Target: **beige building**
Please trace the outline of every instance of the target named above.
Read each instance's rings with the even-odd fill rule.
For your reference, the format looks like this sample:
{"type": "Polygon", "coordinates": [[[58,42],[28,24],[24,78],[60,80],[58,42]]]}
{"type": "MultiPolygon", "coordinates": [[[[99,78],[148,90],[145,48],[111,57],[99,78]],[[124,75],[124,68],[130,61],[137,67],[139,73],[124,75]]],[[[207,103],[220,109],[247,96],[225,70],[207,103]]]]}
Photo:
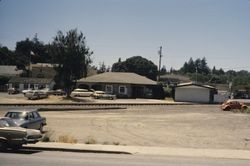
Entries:
{"type": "Polygon", "coordinates": [[[78,88],[90,89],[99,90],[105,91],[105,92],[110,94],[114,94],[119,98],[163,98],[164,93],[162,87],[163,86],[158,85],[157,82],[140,75],[134,73],[122,72],[108,72],[100,74],[99,74],[83,78],[77,81],[77,84],[78,88]]]}

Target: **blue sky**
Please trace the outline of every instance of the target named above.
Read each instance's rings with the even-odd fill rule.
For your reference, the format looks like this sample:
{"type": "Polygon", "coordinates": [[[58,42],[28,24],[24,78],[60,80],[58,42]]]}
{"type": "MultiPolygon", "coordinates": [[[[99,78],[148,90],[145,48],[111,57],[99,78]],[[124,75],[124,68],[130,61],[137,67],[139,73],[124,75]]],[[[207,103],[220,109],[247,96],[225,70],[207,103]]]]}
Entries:
{"type": "Polygon", "coordinates": [[[223,67],[226,70],[230,69],[241,70],[250,70],[250,0],[0,0],[0,43],[4,46],[14,49],[17,41],[23,40],[28,37],[33,38],[36,33],[41,41],[47,43],[52,41],[58,30],[67,31],[71,29],[76,28],[86,36],[87,44],[94,52],[93,57],[93,61],[96,66],[102,61],[107,65],[111,65],[120,58],[123,60],[130,57],[140,55],[158,64],[158,51],[160,46],[163,46],[163,55],[162,64],[168,68],[172,67],[178,69],[191,57],[194,59],[199,58],[206,57],[209,66],[223,67]]]}

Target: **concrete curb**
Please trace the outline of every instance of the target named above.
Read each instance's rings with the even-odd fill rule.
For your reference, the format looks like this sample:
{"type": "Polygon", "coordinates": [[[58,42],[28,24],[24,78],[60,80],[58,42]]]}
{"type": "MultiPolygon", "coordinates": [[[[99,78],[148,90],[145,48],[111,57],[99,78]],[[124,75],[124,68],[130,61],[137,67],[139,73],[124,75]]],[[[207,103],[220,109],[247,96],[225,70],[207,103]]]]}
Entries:
{"type": "Polygon", "coordinates": [[[40,112],[55,111],[66,111],[73,110],[71,111],[84,110],[104,110],[119,109],[127,109],[127,107],[93,107],[77,108],[73,108],[67,107],[69,108],[61,107],[52,107],[50,108],[38,108],[39,113],[40,112]]]}
{"type": "Polygon", "coordinates": [[[208,158],[214,158],[235,159],[239,159],[250,160],[250,150],[245,150],[223,149],[204,149],[182,148],[159,147],[136,146],[130,146],[102,145],[97,145],[77,144],[59,143],[55,143],[49,142],[51,143],[39,143],[32,145],[28,145],[24,146],[26,150],[27,149],[37,150],[52,151],[61,151],[72,152],[95,153],[100,153],[121,154],[125,154],[146,155],[169,156],[195,157],[208,158]]]}
{"type": "MultiPolygon", "coordinates": [[[[117,103],[84,103],[80,102],[82,103],[0,103],[0,106],[38,106],[42,105],[51,106],[128,106],[126,105],[135,106],[145,106],[149,105],[147,106],[153,105],[151,106],[158,105],[203,105],[205,104],[195,103],[153,103],[155,102],[149,103],[151,102],[143,103],[139,103],[141,102],[135,103],[137,102],[133,103],[128,102],[128,103],[123,102],[117,103]]],[[[213,104],[216,105],[218,104],[213,104]]],[[[206,103],[205,105],[207,105],[206,103]]]]}

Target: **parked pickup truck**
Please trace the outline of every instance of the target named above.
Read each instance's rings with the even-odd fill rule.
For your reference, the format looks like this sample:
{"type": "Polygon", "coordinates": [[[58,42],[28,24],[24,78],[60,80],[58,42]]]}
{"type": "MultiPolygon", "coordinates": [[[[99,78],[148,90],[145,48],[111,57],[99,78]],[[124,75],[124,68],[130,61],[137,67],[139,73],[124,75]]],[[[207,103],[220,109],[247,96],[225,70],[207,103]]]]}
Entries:
{"type": "Polygon", "coordinates": [[[28,110],[16,110],[8,111],[5,115],[5,117],[9,117],[9,118],[13,119],[14,122],[19,126],[25,128],[34,129],[41,130],[39,131],[43,132],[43,128],[46,124],[47,125],[45,117],[41,117],[37,110],[35,109],[33,109],[28,110]]]}

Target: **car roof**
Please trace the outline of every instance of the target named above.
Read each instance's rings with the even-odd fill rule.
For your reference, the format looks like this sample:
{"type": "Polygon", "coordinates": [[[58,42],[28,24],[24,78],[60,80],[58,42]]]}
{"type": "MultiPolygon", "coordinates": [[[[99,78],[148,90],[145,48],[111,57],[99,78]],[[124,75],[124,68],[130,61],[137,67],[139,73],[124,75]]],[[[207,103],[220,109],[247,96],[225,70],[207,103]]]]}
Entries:
{"type": "Polygon", "coordinates": [[[31,112],[38,111],[38,109],[19,109],[15,110],[10,110],[7,112],[31,112]]]}

